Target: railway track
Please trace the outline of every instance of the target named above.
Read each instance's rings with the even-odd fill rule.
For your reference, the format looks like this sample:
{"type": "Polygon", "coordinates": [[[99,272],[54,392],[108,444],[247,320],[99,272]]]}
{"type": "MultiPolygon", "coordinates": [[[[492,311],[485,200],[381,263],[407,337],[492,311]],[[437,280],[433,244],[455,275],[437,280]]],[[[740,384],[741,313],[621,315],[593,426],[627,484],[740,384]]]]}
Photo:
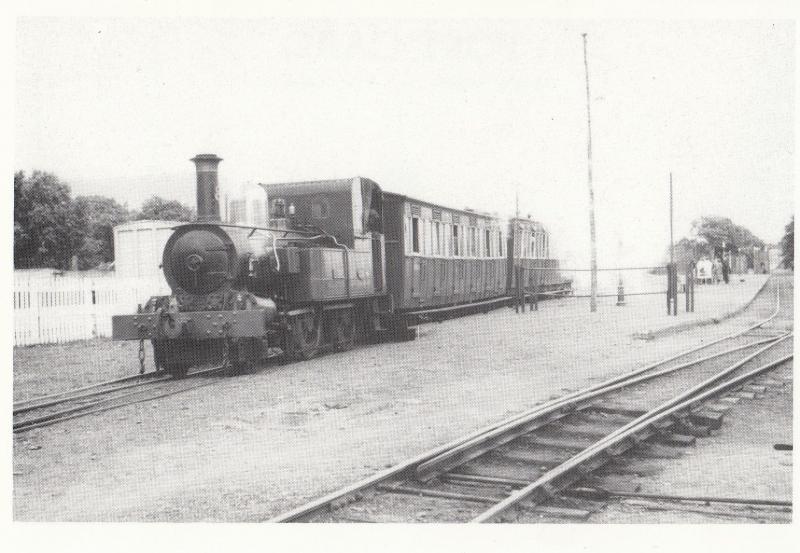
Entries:
{"type": "MultiPolygon", "coordinates": [[[[759,389],[767,372],[792,362],[791,288],[776,283],[774,307],[768,315],[746,329],[631,372],[545,403],[399,464],[376,475],[271,519],[272,522],[487,522],[523,520],[533,514],[566,519],[580,511],[562,495],[609,462],[669,445],[688,444],[722,425],[722,413],[714,408],[719,398],[736,390],[759,389]]],[[[766,296],[761,294],[761,305],[754,304],[754,312],[763,311],[766,296]]]]}
{"type": "MultiPolygon", "coordinates": [[[[160,371],[141,375],[130,376],[22,401],[13,404],[13,432],[18,433],[134,404],[166,397],[214,384],[216,380],[177,379],[166,373],[160,371]]],[[[191,372],[188,376],[193,378],[215,376],[224,372],[224,365],[191,372]]]]}

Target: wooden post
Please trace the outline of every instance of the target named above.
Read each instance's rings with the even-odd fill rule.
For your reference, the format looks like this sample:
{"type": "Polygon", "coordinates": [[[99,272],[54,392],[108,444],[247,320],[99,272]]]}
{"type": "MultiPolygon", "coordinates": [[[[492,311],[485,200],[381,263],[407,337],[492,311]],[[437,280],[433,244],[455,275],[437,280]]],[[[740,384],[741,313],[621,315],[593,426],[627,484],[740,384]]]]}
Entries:
{"type": "Polygon", "coordinates": [[[690,266],[687,269],[685,277],[685,285],[684,289],[685,297],[685,312],[690,312],[690,289],[689,291],[690,283],[690,273],[691,269],[690,266]]]}
{"type": "Polygon", "coordinates": [[[532,301],[534,310],[538,311],[538,304],[539,282],[540,272],[537,272],[534,268],[533,277],[534,275],[533,282],[532,301]]]}
{"type": "Polygon", "coordinates": [[[670,264],[667,264],[666,269],[667,288],[666,291],[666,302],[667,314],[670,315],[670,304],[671,292],[670,285],[671,287],[670,268],[670,264]]]}
{"type": "Polygon", "coordinates": [[[513,269],[515,282],[514,299],[515,313],[519,314],[519,306],[520,290],[519,267],[514,265],[513,269]]]}
{"type": "Polygon", "coordinates": [[[671,262],[667,267],[667,315],[677,315],[677,265],[671,262]]]}

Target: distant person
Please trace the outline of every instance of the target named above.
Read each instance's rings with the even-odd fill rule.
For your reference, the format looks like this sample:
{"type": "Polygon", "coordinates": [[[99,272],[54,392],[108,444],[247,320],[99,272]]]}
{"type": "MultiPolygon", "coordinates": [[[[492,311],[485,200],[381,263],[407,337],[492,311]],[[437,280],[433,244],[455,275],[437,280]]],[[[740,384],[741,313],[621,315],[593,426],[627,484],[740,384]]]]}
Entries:
{"type": "Polygon", "coordinates": [[[767,272],[766,267],[764,262],[762,262],[761,265],[761,272],[762,274],[766,274],[767,272]]]}
{"type": "Polygon", "coordinates": [[[722,271],[722,277],[725,284],[729,284],[730,271],[730,267],[725,259],[722,259],[721,265],[722,271]]]}
{"type": "Polygon", "coordinates": [[[712,266],[712,280],[713,284],[718,284],[721,279],[721,264],[718,257],[713,259],[712,266]]]}
{"type": "Polygon", "coordinates": [[[698,283],[702,284],[706,284],[711,280],[712,276],[712,265],[710,260],[704,255],[697,264],[696,268],[697,274],[697,279],[698,283]]]}

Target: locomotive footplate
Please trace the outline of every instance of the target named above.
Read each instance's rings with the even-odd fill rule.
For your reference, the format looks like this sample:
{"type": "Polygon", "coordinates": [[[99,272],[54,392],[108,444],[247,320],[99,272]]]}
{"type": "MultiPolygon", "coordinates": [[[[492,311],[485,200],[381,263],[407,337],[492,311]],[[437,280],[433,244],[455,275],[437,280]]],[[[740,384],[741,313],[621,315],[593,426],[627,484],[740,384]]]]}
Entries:
{"type": "Polygon", "coordinates": [[[112,335],[114,340],[169,339],[185,338],[190,339],[249,338],[265,338],[269,328],[270,309],[249,309],[234,311],[189,312],[155,312],[112,316],[112,335]]]}

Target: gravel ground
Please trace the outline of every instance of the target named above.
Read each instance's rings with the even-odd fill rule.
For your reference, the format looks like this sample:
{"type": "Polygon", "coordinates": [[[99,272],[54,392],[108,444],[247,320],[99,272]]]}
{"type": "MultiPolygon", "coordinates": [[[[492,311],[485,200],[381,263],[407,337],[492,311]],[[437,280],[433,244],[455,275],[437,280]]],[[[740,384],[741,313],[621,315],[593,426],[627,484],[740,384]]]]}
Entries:
{"type": "MultiPolygon", "coordinates": [[[[102,381],[114,379],[138,373],[139,367],[137,354],[138,342],[114,342],[109,339],[97,339],[63,344],[14,348],[14,401],[20,401],[32,397],[75,388],[102,381]]],[[[152,350],[148,342],[146,348],[147,358],[152,361],[152,350]]]]}
{"type": "MultiPolygon", "coordinates": [[[[252,374],[221,380],[218,385],[36,430],[14,437],[14,515],[16,520],[175,521],[260,521],[517,411],[747,326],[770,311],[768,301],[760,301],[741,316],[719,324],[650,341],[633,339],[633,333],[721,315],[749,301],[764,281],[760,276],[726,286],[709,287],[697,295],[697,314],[667,317],[661,297],[634,297],[623,308],[606,299],[592,315],[585,301],[571,299],[542,302],[538,312],[516,315],[509,309],[421,327],[418,339],[409,343],[372,345],[302,363],[265,366],[252,374]]],[[[15,351],[15,398],[27,397],[136,372],[135,346],[99,341],[66,346],[22,348],[15,351]]]]}

